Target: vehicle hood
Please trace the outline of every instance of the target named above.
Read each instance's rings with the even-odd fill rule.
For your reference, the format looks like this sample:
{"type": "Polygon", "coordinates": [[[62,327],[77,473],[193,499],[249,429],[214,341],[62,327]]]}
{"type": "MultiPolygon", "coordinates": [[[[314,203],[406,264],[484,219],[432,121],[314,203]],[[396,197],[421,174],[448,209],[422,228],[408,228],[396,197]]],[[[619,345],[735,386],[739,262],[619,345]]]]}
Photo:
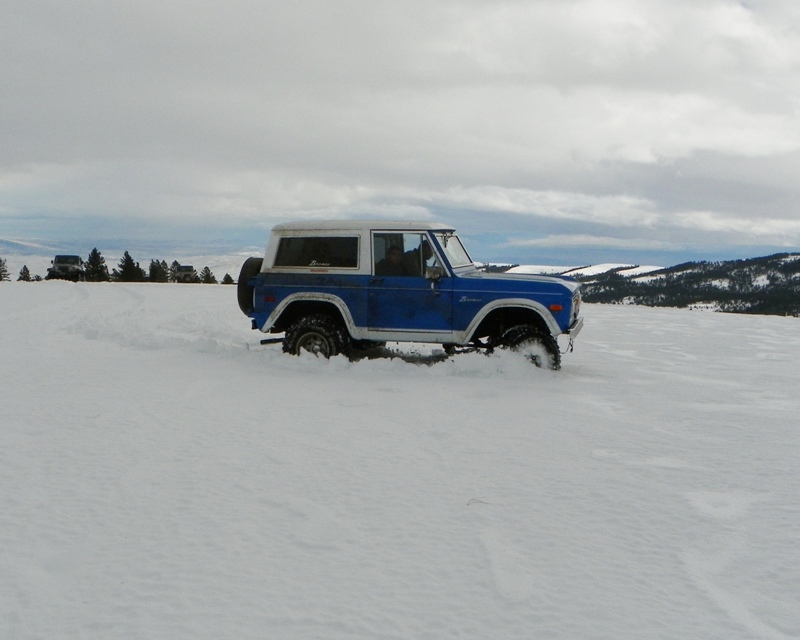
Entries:
{"type": "Polygon", "coordinates": [[[524,283],[522,282],[560,284],[567,288],[573,292],[581,287],[580,283],[572,278],[564,276],[543,275],[511,273],[494,273],[482,271],[477,270],[470,270],[464,273],[459,273],[457,277],[472,279],[484,282],[493,282],[510,284],[515,282],[524,283]]]}

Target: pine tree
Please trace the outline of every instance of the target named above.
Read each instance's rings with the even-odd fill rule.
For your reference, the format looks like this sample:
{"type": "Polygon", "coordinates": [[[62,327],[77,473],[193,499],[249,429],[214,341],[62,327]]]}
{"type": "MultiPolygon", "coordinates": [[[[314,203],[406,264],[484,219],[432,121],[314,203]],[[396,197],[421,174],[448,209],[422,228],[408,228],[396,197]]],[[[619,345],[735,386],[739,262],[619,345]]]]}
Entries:
{"type": "Polygon", "coordinates": [[[123,257],[118,265],[118,270],[114,270],[116,280],[120,282],[142,282],[146,280],[147,274],[130,255],[128,251],[125,251],[123,257]]]}
{"type": "Polygon", "coordinates": [[[152,258],[149,268],[149,282],[155,282],[164,283],[168,282],[169,274],[165,262],[160,262],[152,258]]]}
{"type": "Polygon", "coordinates": [[[28,265],[23,265],[22,269],[21,269],[19,274],[18,281],[22,281],[29,282],[32,280],[31,275],[27,266],[28,265]]]}
{"type": "Polygon", "coordinates": [[[217,284],[217,280],[211,271],[208,266],[205,266],[203,270],[201,271],[200,276],[200,282],[204,284],[217,284]]]}
{"type": "Polygon", "coordinates": [[[232,278],[229,274],[230,273],[226,273],[221,282],[221,284],[229,285],[230,284],[235,284],[234,280],[232,278]]]}
{"type": "Polygon", "coordinates": [[[85,280],[88,282],[107,282],[110,278],[107,265],[104,258],[95,247],[90,253],[85,265],[85,280]]]}
{"type": "Polygon", "coordinates": [[[9,274],[7,269],[6,260],[0,257],[0,281],[9,281],[10,279],[9,274]]]}
{"type": "Polygon", "coordinates": [[[177,281],[177,271],[180,264],[177,260],[174,260],[169,269],[169,282],[173,283],[177,281]]]}

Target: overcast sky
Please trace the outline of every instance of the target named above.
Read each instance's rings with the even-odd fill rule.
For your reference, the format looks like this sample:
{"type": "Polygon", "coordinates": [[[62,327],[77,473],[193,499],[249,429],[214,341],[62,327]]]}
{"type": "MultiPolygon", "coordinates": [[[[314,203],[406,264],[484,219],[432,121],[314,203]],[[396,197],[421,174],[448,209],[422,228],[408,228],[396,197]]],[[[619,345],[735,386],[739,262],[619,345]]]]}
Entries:
{"type": "Polygon", "coordinates": [[[87,238],[88,248],[105,238],[170,241],[216,239],[262,246],[272,224],[294,219],[355,217],[441,219],[461,228],[475,259],[580,264],[614,261],[654,264],[760,255],[800,249],[800,3],[795,0],[392,0],[157,0],[14,0],[4,3],[0,38],[0,239],[87,238]]]}

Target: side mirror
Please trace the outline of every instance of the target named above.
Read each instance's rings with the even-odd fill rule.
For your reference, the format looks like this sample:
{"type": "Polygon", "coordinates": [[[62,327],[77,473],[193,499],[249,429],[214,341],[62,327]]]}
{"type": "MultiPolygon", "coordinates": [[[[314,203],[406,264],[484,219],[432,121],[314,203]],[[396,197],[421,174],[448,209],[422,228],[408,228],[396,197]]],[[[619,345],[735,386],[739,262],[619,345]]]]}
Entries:
{"type": "Polygon", "coordinates": [[[444,274],[443,268],[440,266],[433,266],[425,268],[425,278],[434,282],[435,282],[442,278],[444,274]]]}

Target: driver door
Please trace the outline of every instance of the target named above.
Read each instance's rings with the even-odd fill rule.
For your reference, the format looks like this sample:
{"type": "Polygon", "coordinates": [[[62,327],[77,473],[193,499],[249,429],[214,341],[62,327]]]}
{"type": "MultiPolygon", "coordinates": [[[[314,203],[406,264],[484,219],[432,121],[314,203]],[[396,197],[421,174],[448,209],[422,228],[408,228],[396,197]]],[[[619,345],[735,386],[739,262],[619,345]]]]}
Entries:
{"type": "Polygon", "coordinates": [[[423,277],[427,268],[438,267],[444,273],[441,260],[436,253],[433,245],[425,233],[404,233],[374,232],[372,237],[373,247],[373,273],[368,286],[368,325],[370,332],[402,334],[406,338],[393,338],[400,340],[413,340],[415,334],[422,338],[426,333],[429,341],[447,340],[452,334],[452,278],[448,277],[430,280],[423,277]],[[396,257],[398,250],[402,257],[399,267],[396,257]]]}

